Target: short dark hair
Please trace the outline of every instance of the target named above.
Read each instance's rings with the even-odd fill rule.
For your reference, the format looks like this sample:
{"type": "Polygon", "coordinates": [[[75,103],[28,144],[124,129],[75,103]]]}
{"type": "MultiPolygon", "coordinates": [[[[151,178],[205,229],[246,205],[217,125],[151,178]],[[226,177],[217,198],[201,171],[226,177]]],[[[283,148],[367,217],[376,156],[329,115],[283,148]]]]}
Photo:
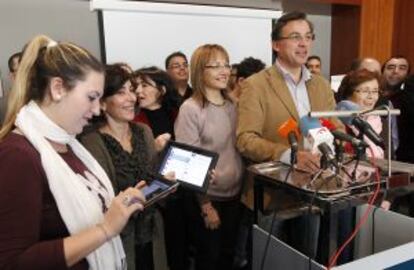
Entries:
{"type": "Polygon", "coordinates": [[[104,90],[102,98],[103,99],[110,97],[116,94],[123,86],[127,81],[131,81],[132,84],[132,78],[130,73],[124,68],[123,67],[121,63],[115,63],[117,64],[107,65],[105,67],[105,81],[104,90]]]}
{"type": "Polygon", "coordinates": [[[168,69],[171,59],[175,57],[180,57],[184,58],[187,63],[188,61],[186,55],[180,51],[176,51],[178,52],[174,52],[167,56],[165,62],[165,69],[168,69]]]}
{"type": "Polygon", "coordinates": [[[272,41],[275,41],[280,39],[281,38],[281,34],[283,27],[289,23],[289,22],[299,20],[305,20],[308,24],[311,31],[313,33],[314,29],[312,22],[311,22],[307,19],[307,15],[305,13],[298,11],[294,11],[285,14],[279,18],[273,28],[271,35],[272,41]]]}
{"type": "Polygon", "coordinates": [[[319,61],[320,62],[321,62],[321,58],[319,56],[315,55],[312,55],[307,58],[307,62],[314,59],[319,61]]]}
{"type": "Polygon", "coordinates": [[[384,72],[385,67],[388,62],[392,59],[405,59],[407,61],[408,67],[407,74],[410,74],[411,68],[410,62],[409,62],[408,58],[402,55],[397,55],[393,56],[387,59],[384,63],[381,68],[381,72],[384,72]]]}
{"type": "Polygon", "coordinates": [[[19,63],[22,56],[22,53],[21,52],[17,52],[13,54],[9,57],[8,62],[8,66],[9,70],[11,73],[17,71],[12,68],[14,68],[13,63],[14,59],[17,58],[19,63]]]}
{"type": "MultiPolygon", "coordinates": [[[[123,66],[124,63],[113,63],[115,64],[106,65],[104,66],[105,74],[104,91],[103,89],[102,101],[115,95],[123,86],[128,80],[133,84],[133,88],[135,88],[131,75],[123,66]]],[[[92,130],[99,128],[107,122],[107,118],[105,114],[101,112],[98,116],[93,116],[89,126],[84,130],[84,134],[85,134],[92,130]]]]}
{"type": "Polygon", "coordinates": [[[237,65],[236,79],[237,78],[246,78],[264,69],[266,65],[261,60],[253,58],[254,57],[248,57],[244,59],[237,65]]]}

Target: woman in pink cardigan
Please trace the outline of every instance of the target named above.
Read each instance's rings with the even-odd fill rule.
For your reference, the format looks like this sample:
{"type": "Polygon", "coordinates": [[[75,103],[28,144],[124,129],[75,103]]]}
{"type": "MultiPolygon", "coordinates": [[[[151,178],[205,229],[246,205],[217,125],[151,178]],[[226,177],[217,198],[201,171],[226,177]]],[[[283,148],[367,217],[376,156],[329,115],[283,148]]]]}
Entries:
{"type": "Polygon", "coordinates": [[[198,195],[190,213],[192,225],[196,232],[197,237],[195,241],[196,253],[196,269],[232,269],[234,250],[239,219],[240,207],[239,196],[241,185],[242,165],[240,156],[235,147],[236,139],[236,107],[229,98],[224,94],[230,75],[229,57],[224,48],[219,45],[212,45],[208,44],[200,47],[193,53],[191,61],[191,81],[194,92],[191,98],[185,101],[181,107],[175,125],[176,140],[182,142],[198,146],[219,153],[219,159],[215,171],[214,181],[210,185],[206,194],[198,195]]]}

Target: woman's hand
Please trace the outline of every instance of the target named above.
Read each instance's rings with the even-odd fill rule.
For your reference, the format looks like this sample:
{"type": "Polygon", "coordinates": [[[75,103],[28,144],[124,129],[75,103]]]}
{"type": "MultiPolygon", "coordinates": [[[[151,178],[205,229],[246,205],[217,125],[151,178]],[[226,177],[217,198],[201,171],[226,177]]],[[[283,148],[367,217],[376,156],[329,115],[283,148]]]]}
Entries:
{"type": "Polygon", "coordinates": [[[391,206],[391,202],[387,200],[384,200],[381,204],[381,206],[380,207],[385,210],[389,210],[391,206]]]}
{"type": "Polygon", "coordinates": [[[144,208],[145,197],[139,189],[130,187],[123,191],[118,194],[112,201],[110,206],[108,210],[104,216],[104,221],[102,222],[102,226],[106,233],[109,239],[119,234],[122,230],[128,221],[128,220],[133,213],[137,211],[142,211],[144,208]]]}
{"type": "Polygon", "coordinates": [[[169,171],[171,172],[168,172],[164,175],[163,175],[165,179],[170,180],[168,181],[176,182],[176,176],[174,171],[169,171]]]}
{"type": "Polygon", "coordinates": [[[217,211],[210,202],[206,202],[202,204],[201,209],[201,215],[203,216],[206,228],[211,230],[218,229],[221,223],[219,215],[217,211]]]}
{"type": "Polygon", "coordinates": [[[216,183],[216,179],[217,177],[215,169],[211,170],[209,172],[210,179],[209,182],[211,185],[215,185],[216,183]]]}
{"type": "Polygon", "coordinates": [[[161,152],[165,147],[168,142],[171,138],[171,134],[167,133],[164,133],[156,137],[154,141],[155,143],[155,148],[157,152],[161,152]]]}

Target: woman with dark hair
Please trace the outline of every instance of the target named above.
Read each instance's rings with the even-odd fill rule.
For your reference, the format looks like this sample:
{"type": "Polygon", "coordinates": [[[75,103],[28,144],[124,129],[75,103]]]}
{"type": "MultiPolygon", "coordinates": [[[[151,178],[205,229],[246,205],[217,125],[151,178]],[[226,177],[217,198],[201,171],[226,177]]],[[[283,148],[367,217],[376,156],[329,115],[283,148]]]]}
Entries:
{"type": "Polygon", "coordinates": [[[135,117],[134,121],[144,123],[151,127],[154,137],[156,138],[160,135],[169,133],[174,139],[174,122],[177,115],[177,103],[174,98],[174,86],[168,74],[157,67],[149,67],[138,70],[133,74],[137,86],[136,91],[139,108],[139,112],[135,117]]]}
{"type": "MultiPolygon", "coordinates": [[[[152,129],[153,134],[156,139],[156,145],[163,144],[158,141],[164,142],[172,136],[174,139],[174,123],[178,110],[176,106],[177,102],[175,96],[172,81],[167,73],[155,67],[150,67],[138,70],[133,74],[137,86],[136,91],[138,99],[139,108],[139,112],[135,117],[134,121],[148,124],[152,129]]],[[[191,225],[187,223],[188,217],[186,209],[188,208],[188,201],[192,201],[193,194],[184,188],[179,187],[177,191],[166,200],[165,204],[161,209],[164,220],[164,230],[168,264],[171,270],[185,270],[190,267],[189,254],[189,247],[191,244],[191,225]]]]}
{"type": "MultiPolygon", "coordinates": [[[[341,95],[341,100],[337,105],[337,109],[342,110],[364,110],[373,109],[378,100],[380,93],[380,79],[378,73],[369,71],[365,69],[352,71],[347,74],[342,81],[338,91],[341,95]]],[[[338,245],[342,244],[349,236],[355,224],[355,208],[351,207],[341,210],[338,214],[338,245]]],[[[366,155],[369,157],[373,156],[377,158],[384,158],[384,150],[380,147],[376,145],[368,138],[364,136],[364,141],[368,143],[369,147],[366,151],[366,155]]],[[[383,124],[380,116],[370,115],[372,116],[363,116],[364,120],[368,122],[374,130],[380,135],[383,130],[383,124]]],[[[353,245],[349,245],[342,253],[338,260],[340,264],[346,263],[352,261],[353,257],[352,253],[353,245]]],[[[344,121],[347,131],[356,137],[360,132],[355,127],[344,121]]],[[[349,151],[354,151],[350,145],[346,145],[346,149],[349,151]]]]}
{"type": "Polygon", "coordinates": [[[193,95],[182,104],[175,126],[175,132],[177,141],[197,146],[219,153],[219,158],[214,175],[214,180],[210,185],[206,194],[198,195],[191,205],[191,225],[196,232],[195,244],[196,250],[196,261],[195,266],[197,270],[204,269],[214,270],[219,269],[232,269],[233,259],[240,214],[240,201],[239,197],[242,181],[242,165],[240,156],[235,147],[236,143],[236,105],[227,97],[226,90],[231,68],[228,54],[222,46],[207,44],[196,49],[191,58],[191,82],[194,90],[193,95]]]}
{"type": "MultiPolygon", "coordinates": [[[[157,153],[152,133],[148,126],[144,124],[132,122],[135,114],[136,95],[131,76],[125,68],[119,64],[105,66],[105,83],[103,95],[101,101],[101,109],[103,113],[96,125],[97,129],[82,136],[81,140],[84,145],[98,161],[110,177],[116,193],[129,186],[135,186],[140,179],[152,179],[157,153]]],[[[139,216],[133,217],[121,233],[121,237],[124,245],[128,265],[128,269],[154,269],[153,250],[152,240],[160,229],[155,227],[156,223],[155,217],[156,213],[155,208],[148,208],[139,216]]]]}
{"type": "MultiPolygon", "coordinates": [[[[380,92],[380,79],[377,73],[363,69],[349,72],[342,81],[338,91],[341,95],[341,100],[337,105],[337,109],[342,110],[364,110],[373,109],[379,98],[380,92]]],[[[366,153],[368,157],[373,155],[377,158],[384,158],[384,150],[375,144],[368,138],[364,135],[364,140],[368,143],[369,147],[366,153]]],[[[363,117],[379,135],[383,133],[383,124],[380,116],[369,115],[363,117]]],[[[355,127],[344,122],[349,132],[356,136],[360,133],[355,127]]]]}
{"type": "Polygon", "coordinates": [[[11,94],[5,122],[0,132],[0,269],[125,269],[125,255],[119,235],[132,214],[143,207],[144,195],[136,188],[124,186],[116,197],[110,181],[103,169],[91,155],[75,138],[92,117],[99,114],[99,100],[102,95],[104,80],[104,70],[100,62],[87,51],[71,43],[56,42],[45,36],[37,36],[29,42],[25,49],[11,94]]]}

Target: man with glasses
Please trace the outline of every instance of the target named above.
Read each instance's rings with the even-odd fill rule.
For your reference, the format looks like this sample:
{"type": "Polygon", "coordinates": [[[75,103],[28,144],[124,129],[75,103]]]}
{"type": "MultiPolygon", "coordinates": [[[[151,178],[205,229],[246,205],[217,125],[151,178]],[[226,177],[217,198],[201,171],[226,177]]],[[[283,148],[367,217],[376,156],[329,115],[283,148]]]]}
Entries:
{"type": "MultiPolygon", "coordinates": [[[[273,51],[276,55],[276,60],[273,66],[253,75],[245,80],[242,87],[239,105],[239,113],[237,133],[237,146],[242,155],[254,162],[261,162],[278,160],[289,163],[290,149],[288,140],[277,133],[278,128],[290,118],[299,124],[302,117],[306,116],[311,111],[320,111],[335,110],[335,101],[328,82],[320,76],[311,74],[305,66],[306,61],[308,57],[315,37],[312,24],[303,12],[292,12],[284,15],[276,22],[271,35],[273,51]]],[[[302,217],[291,219],[276,226],[283,229],[276,231],[276,236],[283,237],[282,232],[288,234],[288,228],[293,236],[289,243],[306,254],[314,256],[316,252],[319,223],[319,217],[311,214],[310,220],[302,217]],[[309,234],[304,235],[304,229],[310,223],[309,234]],[[310,240],[310,254],[306,244],[310,240]]],[[[320,157],[303,148],[303,136],[298,139],[300,146],[297,156],[297,167],[313,173],[320,169],[320,157]]],[[[265,202],[271,200],[266,209],[275,207],[279,209],[296,199],[288,198],[287,194],[282,194],[266,190],[265,195],[265,202]]],[[[245,202],[251,199],[252,189],[248,189],[245,202]]],[[[342,126],[338,121],[334,121],[337,126],[342,126]]]]}
{"type": "Polygon", "coordinates": [[[192,90],[188,83],[189,77],[189,67],[186,55],[181,52],[175,52],[166,57],[165,63],[165,67],[168,74],[172,80],[174,84],[175,88],[177,92],[178,105],[181,105],[183,101],[191,96],[193,91],[192,90]]]}

